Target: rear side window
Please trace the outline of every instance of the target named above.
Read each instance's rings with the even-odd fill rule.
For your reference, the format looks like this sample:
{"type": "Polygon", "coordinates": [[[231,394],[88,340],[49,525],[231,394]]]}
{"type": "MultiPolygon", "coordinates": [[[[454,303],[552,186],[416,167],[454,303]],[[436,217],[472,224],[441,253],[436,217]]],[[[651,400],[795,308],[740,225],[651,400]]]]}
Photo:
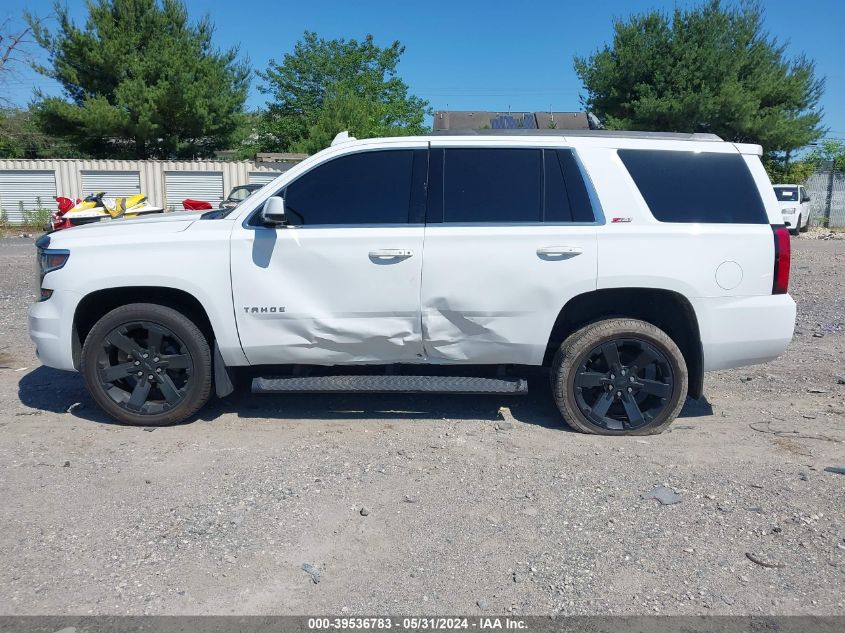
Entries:
{"type": "Polygon", "coordinates": [[[343,156],[320,165],[291,183],[284,193],[286,211],[293,225],[360,224],[393,224],[408,223],[411,191],[413,150],[387,150],[360,153],[343,156]]]}
{"type": "Polygon", "coordinates": [[[455,148],[443,150],[432,150],[430,163],[431,175],[428,200],[429,222],[466,223],[476,222],[493,223],[551,223],[594,222],[594,216],[587,190],[579,167],[572,151],[565,149],[491,148],[455,148]]]}
{"type": "Polygon", "coordinates": [[[618,154],[634,181],[655,218],[661,222],[702,223],[734,223],[753,224],[768,223],[766,211],[755,182],[741,154],[654,150],[618,150],[618,154]]]}
{"type": "Polygon", "coordinates": [[[444,222],[484,222],[495,223],[518,222],[539,222],[541,218],[541,167],[542,149],[505,149],[457,148],[445,150],[444,171],[444,222]]]}
{"type": "Polygon", "coordinates": [[[543,221],[551,223],[584,222],[591,222],[595,220],[588,193],[579,167],[572,151],[568,150],[544,150],[545,199],[543,221]]]}

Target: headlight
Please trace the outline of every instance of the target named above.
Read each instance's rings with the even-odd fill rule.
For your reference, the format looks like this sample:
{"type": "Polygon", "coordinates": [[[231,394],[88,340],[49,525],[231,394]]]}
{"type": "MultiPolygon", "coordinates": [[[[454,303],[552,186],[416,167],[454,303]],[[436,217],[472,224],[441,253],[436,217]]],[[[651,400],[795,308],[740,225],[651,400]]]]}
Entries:
{"type": "Polygon", "coordinates": [[[796,209],[794,208],[783,208],[782,210],[782,214],[794,214],[796,211],[796,209]]]}
{"type": "MultiPolygon", "coordinates": [[[[38,257],[39,287],[43,284],[44,276],[50,272],[60,269],[65,265],[69,258],[70,253],[68,250],[54,249],[38,249],[38,257]]],[[[42,292],[42,301],[50,296],[45,297],[42,292]]]]}
{"type": "Polygon", "coordinates": [[[49,272],[62,268],[65,264],[69,257],[69,251],[65,250],[45,250],[41,252],[41,267],[42,277],[49,272]]]}

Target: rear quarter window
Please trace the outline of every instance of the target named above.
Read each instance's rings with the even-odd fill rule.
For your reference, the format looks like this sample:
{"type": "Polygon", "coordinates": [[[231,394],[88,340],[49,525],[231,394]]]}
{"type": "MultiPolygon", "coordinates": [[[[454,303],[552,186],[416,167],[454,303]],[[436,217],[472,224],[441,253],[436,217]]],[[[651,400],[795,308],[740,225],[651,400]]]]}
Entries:
{"type": "Polygon", "coordinates": [[[766,224],[768,220],[764,204],[748,167],[740,154],[684,151],[650,150],[623,150],[617,151],[654,217],[660,222],[766,224]]]}

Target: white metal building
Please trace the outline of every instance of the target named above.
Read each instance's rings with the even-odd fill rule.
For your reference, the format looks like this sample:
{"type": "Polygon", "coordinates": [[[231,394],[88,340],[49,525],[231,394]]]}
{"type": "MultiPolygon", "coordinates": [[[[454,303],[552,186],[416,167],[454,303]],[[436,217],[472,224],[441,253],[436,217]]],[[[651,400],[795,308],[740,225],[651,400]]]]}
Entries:
{"type": "Polygon", "coordinates": [[[182,210],[182,200],[188,198],[207,201],[216,207],[234,186],[256,182],[265,184],[296,163],[290,161],[273,163],[248,161],[225,161],[203,160],[191,161],[52,159],[0,159],[0,206],[10,223],[22,222],[21,210],[56,209],[55,196],[62,196],[74,199],[102,191],[114,197],[145,193],[152,204],[172,210],[182,210]]]}

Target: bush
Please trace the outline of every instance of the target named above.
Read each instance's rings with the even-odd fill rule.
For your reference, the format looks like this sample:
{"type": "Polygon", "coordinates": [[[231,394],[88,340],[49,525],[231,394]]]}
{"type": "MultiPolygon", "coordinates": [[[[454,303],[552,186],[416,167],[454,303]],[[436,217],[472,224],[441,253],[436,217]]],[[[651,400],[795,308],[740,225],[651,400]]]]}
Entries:
{"type": "Polygon", "coordinates": [[[51,210],[40,208],[41,209],[28,210],[24,210],[22,216],[23,220],[23,224],[29,227],[37,229],[45,229],[49,228],[51,215],[51,210]]]}
{"type": "Polygon", "coordinates": [[[816,170],[816,166],[813,162],[806,160],[798,160],[787,163],[783,158],[769,156],[764,158],[763,162],[772,184],[785,183],[803,184],[816,170]]]}

